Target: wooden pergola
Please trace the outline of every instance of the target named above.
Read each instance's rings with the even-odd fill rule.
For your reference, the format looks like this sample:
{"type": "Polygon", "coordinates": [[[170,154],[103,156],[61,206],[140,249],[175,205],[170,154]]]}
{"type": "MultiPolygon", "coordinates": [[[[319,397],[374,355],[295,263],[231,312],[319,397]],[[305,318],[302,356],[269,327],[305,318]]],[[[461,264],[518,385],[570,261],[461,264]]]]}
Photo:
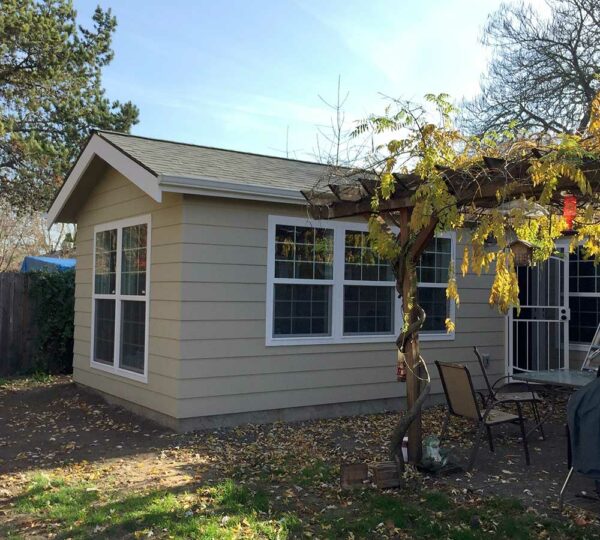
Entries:
{"type": "MultiPolygon", "coordinates": [[[[411,234],[409,227],[417,190],[424,180],[416,174],[393,174],[396,189],[388,199],[379,199],[377,213],[372,210],[372,201],[382,182],[377,170],[334,170],[310,191],[302,191],[309,208],[309,214],[313,219],[326,220],[362,216],[368,219],[374,215],[387,227],[396,226],[400,229],[395,239],[403,256],[414,266],[433,237],[438,225],[438,218],[434,215],[430,216],[429,221],[421,230],[411,234]]],[[[534,186],[529,169],[533,163],[542,157],[542,153],[534,149],[518,159],[510,161],[493,157],[484,157],[481,164],[471,166],[463,170],[444,168],[438,170],[446,185],[449,193],[455,197],[457,209],[465,215],[466,221],[476,223],[479,216],[488,210],[522,198],[532,200],[540,196],[543,185],[534,186]]],[[[416,463],[420,460],[421,446],[421,432],[420,409],[429,390],[429,385],[422,389],[419,364],[418,334],[398,338],[397,344],[407,368],[407,398],[408,412],[405,419],[399,423],[392,446],[400,444],[407,431],[409,436],[409,462],[416,463]]],[[[582,194],[571,179],[560,178],[549,205],[557,214],[562,206],[562,191],[577,191],[580,201],[594,201],[600,186],[600,162],[589,160],[579,165],[593,189],[591,193],[582,194]]],[[[395,267],[397,293],[402,297],[404,314],[408,314],[408,325],[415,324],[419,314],[406,302],[411,296],[410,276],[395,267]]],[[[396,266],[406,266],[406,261],[395,261],[396,266]]]]}

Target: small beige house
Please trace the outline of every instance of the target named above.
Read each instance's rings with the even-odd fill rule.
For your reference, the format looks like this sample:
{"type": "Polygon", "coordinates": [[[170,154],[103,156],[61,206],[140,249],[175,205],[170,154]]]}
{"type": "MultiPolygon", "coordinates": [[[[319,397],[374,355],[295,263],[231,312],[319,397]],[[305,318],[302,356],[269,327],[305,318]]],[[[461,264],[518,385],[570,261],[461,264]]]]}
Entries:
{"type": "MultiPolygon", "coordinates": [[[[358,221],[315,222],[308,219],[301,189],[310,189],[327,171],[325,165],[106,132],[93,133],[50,209],[49,221],[77,223],[77,250],[74,381],[99,392],[109,399],[179,430],[286,419],[301,419],[401,408],[406,385],[396,381],[396,351],[394,342],[402,321],[391,272],[367,247],[365,223],[358,221]]],[[[422,340],[426,358],[472,364],[476,383],[483,381],[474,366],[473,344],[491,356],[490,374],[501,376],[507,369],[505,354],[507,339],[505,318],[486,305],[492,277],[469,275],[459,280],[461,303],[459,310],[445,297],[448,263],[463,252],[454,234],[434,238],[419,266],[419,298],[428,316],[422,340]],[[444,324],[446,316],[455,319],[456,333],[447,334],[444,324]]],[[[441,386],[434,372],[433,393],[440,399],[441,386]]]]}

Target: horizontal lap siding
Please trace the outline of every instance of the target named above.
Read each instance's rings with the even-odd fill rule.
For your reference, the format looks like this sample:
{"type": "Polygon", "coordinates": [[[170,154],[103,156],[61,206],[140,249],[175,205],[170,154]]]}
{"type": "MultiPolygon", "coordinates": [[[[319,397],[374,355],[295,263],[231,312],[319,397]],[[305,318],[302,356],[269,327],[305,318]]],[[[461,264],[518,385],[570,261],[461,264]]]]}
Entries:
{"type": "MultiPolygon", "coordinates": [[[[180,417],[189,417],[405,396],[405,385],[396,382],[396,349],[392,343],[345,344],[265,347],[265,338],[267,239],[268,214],[306,216],[305,209],[265,203],[194,197],[184,197],[183,221],[181,326],[180,417]]],[[[477,385],[483,384],[474,364],[473,345],[478,345],[494,359],[489,372],[500,375],[504,369],[504,318],[487,305],[492,276],[469,276],[459,279],[462,305],[457,311],[457,333],[454,341],[422,342],[423,353],[431,366],[435,359],[465,363],[471,367],[477,385]]],[[[162,328],[161,337],[171,340],[177,329],[166,323],[162,328]]],[[[159,264],[156,274],[158,280],[167,279],[170,269],[159,264]]],[[[168,298],[161,298],[166,314],[175,315],[178,307],[168,304],[168,298]]],[[[441,388],[434,371],[434,391],[439,393],[441,388]]],[[[457,245],[457,256],[462,255],[462,247],[457,245]]]]}
{"type": "Polygon", "coordinates": [[[164,193],[162,204],[158,204],[116,171],[108,168],[90,194],[78,217],[74,353],[74,377],[76,381],[120,398],[171,416],[177,416],[178,410],[180,337],[178,328],[180,316],[179,309],[181,297],[180,266],[182,247],[182,196],[164,193]],[[93,232],[95,225],[151,213],[150,309],[148,375],[148,384],[142,383],[91,368],[90,355],[93,260],[93,232]]]}

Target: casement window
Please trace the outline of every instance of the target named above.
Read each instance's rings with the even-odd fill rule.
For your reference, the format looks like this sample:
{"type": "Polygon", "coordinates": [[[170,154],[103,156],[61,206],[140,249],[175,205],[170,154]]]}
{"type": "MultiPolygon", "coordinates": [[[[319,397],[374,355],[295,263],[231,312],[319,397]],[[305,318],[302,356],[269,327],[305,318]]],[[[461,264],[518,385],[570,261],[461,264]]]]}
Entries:
{"type": "MultiPolygon", "coordinates": [[[[317,222],[301,218],[270,216],[268,237],[266,345],[292,345],[330,343],[393,342],[402,327],[401,304],[395,289],[395,280],[391,267],[369,247],[367,226],[361,223],[317,222]]],[[[418,268],[419,278],[418,295],[428,315],[423,339],[453,339],[453,335],[446,332],[445,319],[453,316],[454,304],[446,299],[445,291],[450,260],[454,257],[454,235],[434,239],[418,268]]]]}
{"type": "Polygon", "coordinates": [[[91,363],[93,367],[145,382],[147,378],[149,299],[150,222],[149,215],[96,226],[94,232],[94,257],[92,307],[91,363]]]}
{"type": "Polygon", "coordinates": [[[569,333],[569,338],[575,349],[580,348],[586,350],[593,338],[600,321],[600,267],[595,265],[593,259],[585,259],[580,246],[569,257],[569,306],[570,310],[569,333]]]}

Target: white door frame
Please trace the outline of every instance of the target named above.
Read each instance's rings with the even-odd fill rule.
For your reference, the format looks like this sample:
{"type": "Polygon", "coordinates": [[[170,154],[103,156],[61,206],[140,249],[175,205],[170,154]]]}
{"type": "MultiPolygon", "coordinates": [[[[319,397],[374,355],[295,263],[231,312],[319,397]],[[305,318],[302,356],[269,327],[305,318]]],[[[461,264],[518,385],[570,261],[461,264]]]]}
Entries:
{"type": "MultiPolygon", "coordinates": [[[[564,256],[562,269],[563,277],[563,290],[562,305],[558,306],[558,318],[549,320],[540,319],[539,322],[555,322],[562,323],[563,341],[563,369],[569,369],[569,322],[570,318],[569,297],[569,242],[566,238],[556,241],[556,247],[564,252],[564,256]]],[[[512,375],[514,370],[513,347],[513,340],[514,324],[513,309],[511,308],[505,318],[505,375],[512,375]]],[[[526,306],[530,308],[545,307],[547,306],[526,306]]],[[[558,258],[556,255],[552,257],[558,258]]]]}

